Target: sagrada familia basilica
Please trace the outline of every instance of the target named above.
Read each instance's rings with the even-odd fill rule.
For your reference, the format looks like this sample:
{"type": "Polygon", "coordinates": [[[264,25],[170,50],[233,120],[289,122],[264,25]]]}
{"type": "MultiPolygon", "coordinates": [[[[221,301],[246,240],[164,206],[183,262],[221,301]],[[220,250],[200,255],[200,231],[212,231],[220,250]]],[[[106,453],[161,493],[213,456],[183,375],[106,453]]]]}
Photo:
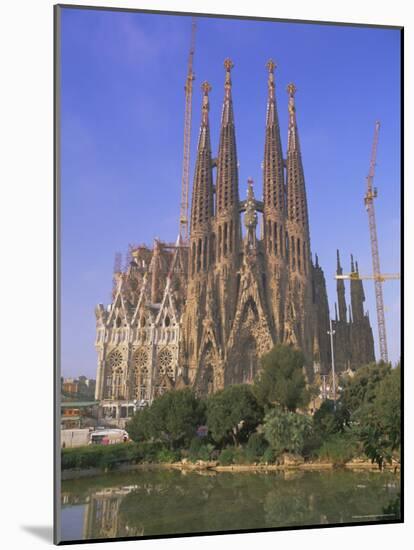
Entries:
{"type": "MultiPolygon", "coordinates": [[[[223,102],[218,153],[215,157],[211,149],[209,114],[210,84],[202,83],[202,111],[192,192],[190,236],[188,242],[169,243],[156,239],[152,247],[143,245],[132,247],[126,269],[117,269],[112,303],[106,308],[100,303],[96,308],[96,346],[98,357],[96,396],[104,410],[117,418],[128,418],[138,403],[150,403],[155,396],[171,388],[193,387],[200,395],[214,392],[229,384],[252,382],[260,366],[259,358],[279,342],[299,347],[304,355],[306,376],[311,383],[316,376],[331,373],[331,355],[329,335],[330,315],[324,274],[317,257],[312,257],[305,181],[297,122],[294,84],[288,84],[288,138],[286,156],[282,149],[275,91],[274,61],[267,62],[268,94],[265,127],[263,169],[263,197],[256,199],[252,179],[247,180],[247,198],[240,201],[235,124],[232,97],[232,62],[226,58],[223,102]]],[[[351,279],[351,305],[347,308],[344,280],[337,280],[338,305],[332,325],[334,330],[334,355],[337,373],[374,361],[374,343],[369,319],[364,310],[364,292],[361,280],[351,279]]],[[[358,264],[352,259],[351,272],[358,272],[358,264]]],[[[343,274],[338,251],[337,274],[343,274]]]]}

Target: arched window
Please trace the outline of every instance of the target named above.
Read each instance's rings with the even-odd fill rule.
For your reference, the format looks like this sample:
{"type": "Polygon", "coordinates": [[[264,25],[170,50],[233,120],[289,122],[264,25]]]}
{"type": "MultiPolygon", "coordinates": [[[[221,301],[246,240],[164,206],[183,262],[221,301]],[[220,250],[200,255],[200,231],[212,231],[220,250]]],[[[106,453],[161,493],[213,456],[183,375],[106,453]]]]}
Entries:
{"type": "Polygon", "coordinates": [[[215,256],[216,252],[215,250],[216,244],[215,234],[213,233],[211,234],[210,247],[210,264],[214,264],[215,260],[215,256]]]}
{"type": "Polygon", "coordinates": [[[205,271],[207,267],[208,250],[208,246],[207,235],[204,239],[203,254],[203,270],[205,271]]]}
{"type": "Polygon", "coordinates": [[[194,275],[195,271],[195,264],[196,250],[196,246],[194,242],[193,241],[192,250],[192,275],[194,275]]]}
{"type": "Polygon", "coordinates": [[[134,370],[134,395],[136,399],[144,400],[148,398],[149,370],[149,356],[148,351],[144,348],[139,348],[135,353],[133,358],[134,370]]]}

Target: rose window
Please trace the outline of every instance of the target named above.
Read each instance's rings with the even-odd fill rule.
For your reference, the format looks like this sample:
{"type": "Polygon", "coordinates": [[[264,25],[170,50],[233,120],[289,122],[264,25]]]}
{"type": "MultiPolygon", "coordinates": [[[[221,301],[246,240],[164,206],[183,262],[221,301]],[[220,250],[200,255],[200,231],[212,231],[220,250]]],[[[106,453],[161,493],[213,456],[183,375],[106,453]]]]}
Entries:
{"type": "Polygon", "coordinates": [[[115,350],[110,354],[109,359],[109,363],[110,367],[114,370],[115,369],[121,365],[123,360],[122,354],[117,350],[115,350]]]}
{"type": "Polygon", "coordinates": [[[169,349],[165,349],[160,352],[160,353],[158,357],[158,361],[159,371],[161,375],[168,373],[169,376],[173,375],[172,374],[172,367],[173,357],[171,352],[169,349]]]}
{"type": "Polygon", "coordinates": [[[134,358],[134,362],[135,366],[137,369],[141,369],[147,365],[148,363],[149,355],[148,357],[148,352],[144,349],[140,349],[136,351],[134,358]]]}

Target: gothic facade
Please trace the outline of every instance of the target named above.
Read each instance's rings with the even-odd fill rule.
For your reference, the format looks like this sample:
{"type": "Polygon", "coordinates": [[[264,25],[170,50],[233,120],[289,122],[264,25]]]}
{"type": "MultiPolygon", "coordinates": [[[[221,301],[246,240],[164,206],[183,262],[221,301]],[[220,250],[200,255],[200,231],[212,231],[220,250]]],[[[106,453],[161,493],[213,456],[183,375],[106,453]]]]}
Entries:
{"type": "MultiPolygon", "coordinates": [[[[166,243],[156,240],[153,247],[133,247],[127,268],[116,272],[116,285],[111,305],[106,310],[101,304],[96,307],[98,367],[96,393],[108,415],[126,417],[134,403],[148,402],[166,389],[188,385],[201,394],[217,391],[228,384],[252,381],[259,367],[259,358],[277,343],[288,343],[304,351],[306,377],[312,382],[315,373],[329,373],[331,364],[329,337],[329,308],[324,274],[317,257],[313,264],[304,172],[298,131],[294,84],[288,85],[288,139],[286,156],[282,150],[275,89],[275,63],[268,61],[268,90],[263,167],[263,197],[259,201],[255,196],[252,178],[248,180],[246,200],[240,200],[237,149],[232,94],[232,62],[226,58],[224,93],[217,158],[213,156],[210,137],[209,106],[211,87],[206,81],[202,86],[202,111],[192,192],[190,242],[166,243]]],[[[339,318],[335,319],[337,367],[339,371],[374,360],[372,331],[363,307],[364,295],[361,280],[351,280],[352,319],[347,316],[343,281],[338,281],[339,318]]]]}

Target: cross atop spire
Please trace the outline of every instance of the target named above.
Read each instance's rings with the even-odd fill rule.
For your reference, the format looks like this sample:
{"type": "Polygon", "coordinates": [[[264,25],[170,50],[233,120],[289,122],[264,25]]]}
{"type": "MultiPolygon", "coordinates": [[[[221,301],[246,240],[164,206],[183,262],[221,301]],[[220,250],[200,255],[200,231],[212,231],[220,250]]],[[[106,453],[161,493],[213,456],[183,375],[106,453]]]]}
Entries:
{"type": "Polygon", "coordinates": [[[208,81],[204,81],[201,86],[201,88],[203,92],[204,95],[208,95],[208,94],[212,89],[212,88],[208,81]]]}
{"type": "Polygon", "coordinates": [[[275,62],[271,58],[266,65],[268,72],[268,95],[267,118],[267,125],[274,124],[276,115],[275,113],[276,109],[275,102],[275,85],[274,70],[276,66],[275,62]]]}
{"type": "Polygon", "coordinates": [[[202,92],[203,90],[202,112],[202,125],[206,126],[208,123],[209,101],[208,93],[209,95],[209,93],[212,89],[211,85],[206,81],[204,81],[201,86],[202,92]]]}
{"type": "Polygon", "coordinates": [[[288,150],[292,151],[295,150],[299,151],[299,143],[297,127],[296,122],[296,114],[295,101],[296,87],[293,83],[289,83],[287,87],[288,97],[289,126],[288,135],[288,150]]]}
{"type": "Polygon", "coordinates": [[[226,70],[226,72],[230,73],[231,70],[234,66],[234,64],[230,58],[226,58],[224,62],[224,66],[226,70]]]}
{"type": "Polygon", "coordinates": [[[266,65],[268,69],[269,73],[273,73],[277,65],[276,64],[272,59],[269,59],[269,60],[266,65]]]}
{"type": "Polygon", "coordinates": [[[224,62],[224,66],[226,71],[225,80],[225,85],[226,97],[230,96],[232,81],[231,83],[231,70],[234,66],[234,65],[230,58],[226,58],[224,62]]]}
{"type": "Polygon", "coordinates": [[[294,97],[295,94],[297,89],[294,83],[289,83],[287,87],[287,90],[290,97],[294,97]]]}

